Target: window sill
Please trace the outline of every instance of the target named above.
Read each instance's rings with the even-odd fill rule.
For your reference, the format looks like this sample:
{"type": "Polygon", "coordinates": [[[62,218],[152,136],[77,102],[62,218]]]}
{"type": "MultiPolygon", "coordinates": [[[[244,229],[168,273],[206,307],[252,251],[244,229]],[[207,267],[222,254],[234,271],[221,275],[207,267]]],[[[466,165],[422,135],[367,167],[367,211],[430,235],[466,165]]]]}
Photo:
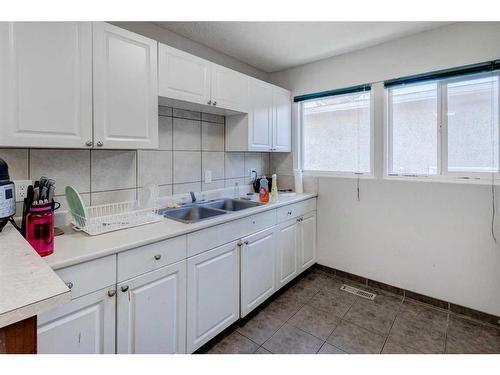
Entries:
{"type": "MultiPolygon", "coordinates": [[[[386,175],[382,178],[385,180],[392,181],[421,182],[446,183],[471,185],[491,185],[492,181],[491,177],[489,178],[481,177],[459,178],[460,177],[431,176],[427,177],[423,176],[418,176],[414,177],[408,176],[390,176],[386,175]]],[[[500,179],[496,176],[493,182],[495,186],[500,185],[500,179]]]]}
{"type": "Polygon", "coordinates": [[[314,177],[340,178],[363,179],[375,179],[376,177],[372,174],[360,174],[360,175],[353,173],[334,172],[320,171],[303,171],[303,176],[314,177]]]}

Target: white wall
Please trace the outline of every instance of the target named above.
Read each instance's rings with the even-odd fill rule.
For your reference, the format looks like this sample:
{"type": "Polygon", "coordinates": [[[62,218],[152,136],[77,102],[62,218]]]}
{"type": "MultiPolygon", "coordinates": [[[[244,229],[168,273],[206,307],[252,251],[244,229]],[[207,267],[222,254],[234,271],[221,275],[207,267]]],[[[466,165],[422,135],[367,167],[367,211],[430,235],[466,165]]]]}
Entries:
{"type": "MultiPolygon", "coordinates": [[[[322,264],[492,314],[500,316],[500,246],[495,245],[490,234],[491,204],[491,188],[486,185],[396,181],[382,179],[383,119],[383,101],[377,100],[375,111],[376,180],[361,180],[361,202],[356,201],[355,190],[356,179],[319,178],[318,227],[318,262],[322,264]]],[[[310,64],[271,75],[271,80],[292,90],[294,95],[380,81],[401,76],[491,60],[500,58],[500,23],[459,23],[310,64]]],[[[383,95],[382,85],[377,83],[374,93],[380,99],[383,95]]],[[[500,225],[496,233],[500,238],[500,225]]]]}
{"type": "Polygon", "coordinates": [[[115,25],[129,30],[153,39],[170,46],[184,51],[229,68],[254,77],[260,79],[268,81],[269,77],[268,74],[234,58],[212,49],[199,43],[163,28],[151,22],[109,22],[115,25]]]}

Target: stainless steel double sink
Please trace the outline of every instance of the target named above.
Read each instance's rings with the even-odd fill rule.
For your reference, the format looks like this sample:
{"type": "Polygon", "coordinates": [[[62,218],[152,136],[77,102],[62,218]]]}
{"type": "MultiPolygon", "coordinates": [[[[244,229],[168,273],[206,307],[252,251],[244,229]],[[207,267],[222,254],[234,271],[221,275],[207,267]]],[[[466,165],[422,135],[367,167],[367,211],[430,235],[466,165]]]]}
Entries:
{"type": "Polygon", "coordinates": [[[205,201],[188,204],[178,208],[168,208],[159,210],[159,213],[165,217],[185,223],[192,223],[217,216],[226,214],[228,212],[233,212],[255,207],[260,205],[260,203],[238,199],[214,199],[216,200],[205,201]]]}

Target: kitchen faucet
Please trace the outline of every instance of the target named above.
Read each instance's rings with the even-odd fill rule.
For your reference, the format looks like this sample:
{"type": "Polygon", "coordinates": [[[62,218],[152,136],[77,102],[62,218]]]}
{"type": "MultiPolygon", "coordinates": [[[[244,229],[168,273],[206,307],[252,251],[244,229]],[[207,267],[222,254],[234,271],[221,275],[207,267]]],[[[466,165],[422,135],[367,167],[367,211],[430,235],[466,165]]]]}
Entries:
{"type": "Polygon", "coordinates": [[[192,203],[195,203],[196,201],[195,193],[192,191],[190,191],[190,192],[192,203]]]}

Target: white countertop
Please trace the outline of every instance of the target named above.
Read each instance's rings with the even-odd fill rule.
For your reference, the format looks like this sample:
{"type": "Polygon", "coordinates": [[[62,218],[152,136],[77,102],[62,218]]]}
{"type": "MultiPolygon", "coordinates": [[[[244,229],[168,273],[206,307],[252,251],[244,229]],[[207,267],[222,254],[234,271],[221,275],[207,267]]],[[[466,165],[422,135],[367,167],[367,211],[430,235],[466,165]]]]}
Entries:
{"type": "Polygon", "coordinates": [[[66,303],[70,301],[70,291],[64,283],[10,223],[0,233],[0,328],[25,319],[66,303]]]}
{"type": "Polygon", "coordinates": [[[84,233],[75,231],[68,227],[64,228],[65,234],[55,238],[55,250],[52,255],[42,258],[54,269],[58,269],[134,248],[192,232],[262,212],[274,209],[278,207],[316,197],[316,194],[301,194],[290,193],[279,195],[278,202],[268,204],[222,215],[195,223],[187,224],[164,218],[161,222],[94,236],[90,236],[84,233]]]}

